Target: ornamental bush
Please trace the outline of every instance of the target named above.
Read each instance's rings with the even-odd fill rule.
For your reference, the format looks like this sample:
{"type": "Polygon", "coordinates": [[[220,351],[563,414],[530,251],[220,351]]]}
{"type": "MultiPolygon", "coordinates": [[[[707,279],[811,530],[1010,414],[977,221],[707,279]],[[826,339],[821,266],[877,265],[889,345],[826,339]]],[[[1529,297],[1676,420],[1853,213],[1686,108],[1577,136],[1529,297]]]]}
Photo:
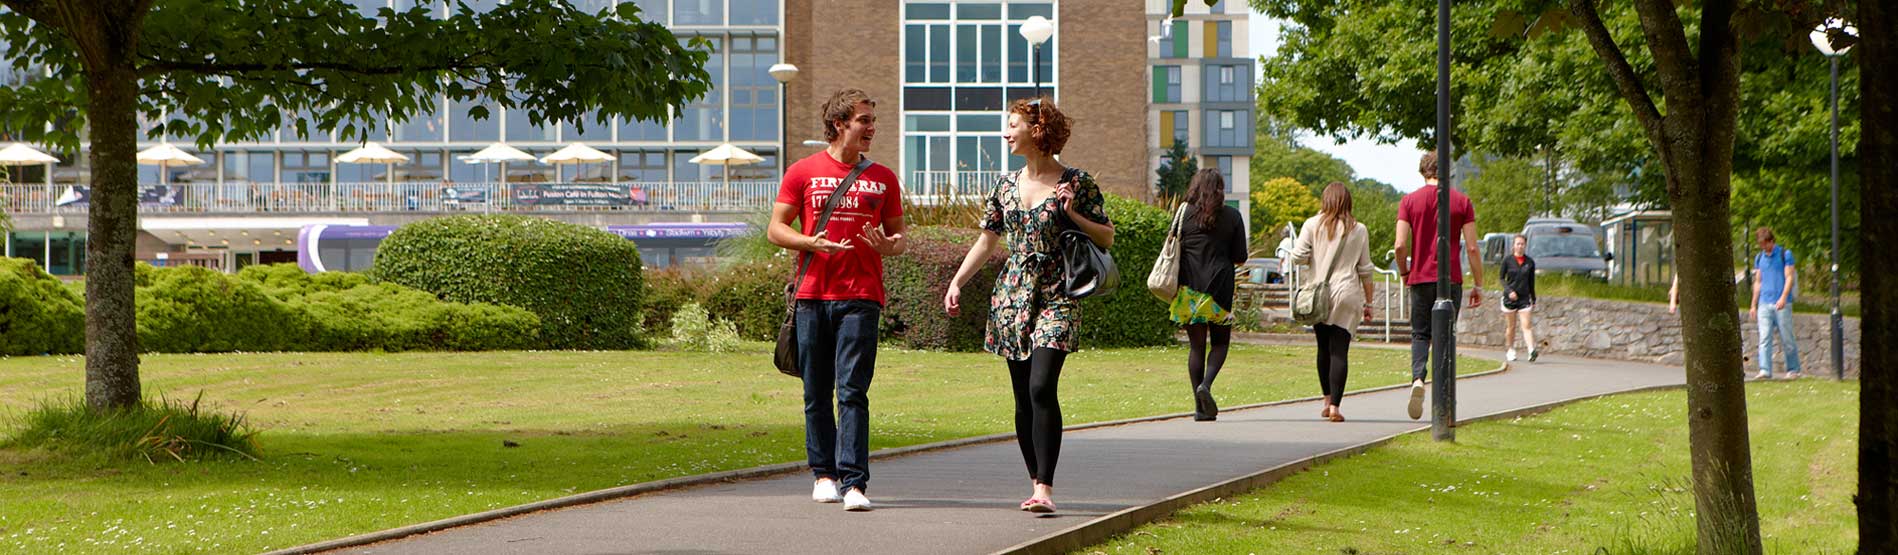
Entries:
{"type": "Polygon", "coordinates": [[[638,250],[632,242],[604,230],[540,218],[509,215],[473,215],[435,218],[407,225],[390,234],[379,246],[372,274],[377,279],[426,291],[452,302],[496,304],[523,308],[540,318],[539,340],[544,347],[558,349],[626,349],[647,346],[640,328],[644,283],[638,250]]]}
{"type": "Polygon", "coordinates": [[[894,341],[909,349],[953,351],[978,351],[982,349],[994,280],[1007,253],[998,254],[963,286],[960,316],[950,317],[944,310],[942,301],[945,291],[979,232],[973,228],[926,226],[911,229],[908,234],[910,245],[905,255],[885,259],[886,269],[885,283],[888,300],[883,315],[880,334],[885,341],[894,341]]]}
{"type": "Polygon", "coordinates": [[[58,279],[43,271],[31,259],[13,258],[0,258],[0,355],[74,354],[84,351],[84,312],[82,299],[58,279]]]}

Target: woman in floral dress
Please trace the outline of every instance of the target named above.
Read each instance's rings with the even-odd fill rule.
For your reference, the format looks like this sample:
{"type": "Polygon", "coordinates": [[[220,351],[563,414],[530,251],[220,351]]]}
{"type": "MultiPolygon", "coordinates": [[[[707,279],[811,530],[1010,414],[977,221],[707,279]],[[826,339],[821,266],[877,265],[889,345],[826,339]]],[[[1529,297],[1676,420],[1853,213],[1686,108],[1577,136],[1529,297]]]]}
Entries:
{"type": "Polygon", "coordinates": [[[1052,483],[1060,446],[1062,422],[1056,393],[1059,374],[1066,355],[1078,348],[1079,301],[1063,292],[1058,236],[1065,229],[1079,229],[1104,249],[1112,245],[1115,230],[1105,213],[1103,194],[1087,172],[1067,168],[1052,157],[1060,153],[1070,134],[1069,122],[1048,97],[1019,100],[1011,105],[1003,137],[1012,153],[1025,158],[1024,168],[1001,178],[985,205],[981,232],[944,294],[945,310],[953,316],[959,313],[960,289],[1003,244],[1010,253],[993,289],[984,349],[1006,358],[1013,387],[1017,438],[1034,488],[1031,497],[1019,505],[1022,510],[1041,513],[1053,512],[1052,483]]]}

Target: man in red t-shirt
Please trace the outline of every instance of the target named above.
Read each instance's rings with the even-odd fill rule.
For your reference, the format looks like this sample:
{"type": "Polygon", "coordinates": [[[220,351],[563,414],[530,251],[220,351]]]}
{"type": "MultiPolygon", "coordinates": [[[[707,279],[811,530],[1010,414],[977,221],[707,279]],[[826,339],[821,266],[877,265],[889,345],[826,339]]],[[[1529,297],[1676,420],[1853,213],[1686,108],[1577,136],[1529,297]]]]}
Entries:
{"type": "Polygon", "coordinates": [[[1451,243],[1448,249],[1451,284],[1438,284],[1439,262],[1437,258],[1439,210],[1438,163],[1436,152],[1426,152],[1418,166],[1425,181],[1424,186],[1404,196],[1400,203],[1395,233],[1395,262],[1409,289],[1413,380],[1408,412],[1412,419],[1421,419],[1424,383],[1432,336],[1430,313],[1441,288],[1447,288],[1447,297],[1458,299],[1463,280],[1462,263],[1466,256],[1476,286],[1469,291],[1470,307],[1480,306],[1484,275],[1482,270],[1475,225],[1476,215],[1469,197],[1455,188],[1450,189],[1451,243]]]}
{"type": "Polygon", "coordinates": [[[845,193],[822,230],[815,225],[832,196],[869,149],[876,130],[875,102],[859,89],[843,89],[832,95],[822,108],[828,147],[793,164],[784,175],[767,232],[770,242],[797,253],[799,262],[809,267],[797,286],[795,315],[798,366],[803,375],[807,457],[816,479],[812,498],[819,502],[843,502],[848,511],[867,511],[873,507],[867,496],[869,426],[867,393],[874,371],[880,313],[885,300],[882,257],[900,255],[906,250],[901,189],[896,174],[884,165],[871,163],[845,193]],[[839,418],[833,417],[833,390],[839,418]]]}

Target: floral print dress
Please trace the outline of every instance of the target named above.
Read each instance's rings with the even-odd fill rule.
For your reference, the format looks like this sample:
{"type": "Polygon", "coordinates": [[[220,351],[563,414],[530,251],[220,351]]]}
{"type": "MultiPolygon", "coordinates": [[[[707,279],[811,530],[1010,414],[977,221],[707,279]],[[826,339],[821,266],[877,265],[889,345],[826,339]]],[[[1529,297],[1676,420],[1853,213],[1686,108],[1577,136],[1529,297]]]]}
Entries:
{"type": "MultiPolygon", "coordinates": [[[[985,337],[985,349],[1009,360],[1027,360],[1034,348],[1047,348],[1071,352],[1076,350],[1080,309],[1078,299],[1068,296],[1061,288],[1062,275],[1058,236],[1069,224],[1056,196],[1052,194],[1035,206],[1024,206],[1018,185],[1019,171],[1003,176],[986,202],[981,227],[1002,237],[1009,255],[994,285],[985,337]]],[[[1104,210],[1104,197],[1090,174],[1076,169],[1069,178],[1074,182],[1076,211],[1088,219],[1101,224],[1111,224],[1104,210]]]]}

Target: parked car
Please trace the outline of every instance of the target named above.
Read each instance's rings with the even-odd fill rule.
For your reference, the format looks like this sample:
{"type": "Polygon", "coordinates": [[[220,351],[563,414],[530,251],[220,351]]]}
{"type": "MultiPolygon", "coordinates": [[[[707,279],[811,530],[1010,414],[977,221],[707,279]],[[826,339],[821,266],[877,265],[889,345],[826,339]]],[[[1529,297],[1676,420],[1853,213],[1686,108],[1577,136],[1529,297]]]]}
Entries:
{"type": "Polygon", "coordinates": [[[1250,258],[1238,270],[1238,281],[1256,285],[1285,283],[1285,277],[1282,271],[1281,259],[1277,258],[1250,258]]]}
{"type": "Polygon", "coordinates": [[[1511,254],[1511,243],[1515,234],[1507,233],[1488,233],[1482,237],[1480,245],[1482,260],[1485,266],[1498,269],[1505,257],[1511,254]]]}
{"type": "Polygon", "coordinates": [[[1525,225],[1522,234],[1528,238],[1527,254],[1536,260],[1538,273],[1547,272],[1577,274],[1605,280],[1607,276],[1607,262],[1613,255],[1603,255],[1600,246],[1600,233],[1594,227],[1566,218],[1531,218],[1525,225]]]}

